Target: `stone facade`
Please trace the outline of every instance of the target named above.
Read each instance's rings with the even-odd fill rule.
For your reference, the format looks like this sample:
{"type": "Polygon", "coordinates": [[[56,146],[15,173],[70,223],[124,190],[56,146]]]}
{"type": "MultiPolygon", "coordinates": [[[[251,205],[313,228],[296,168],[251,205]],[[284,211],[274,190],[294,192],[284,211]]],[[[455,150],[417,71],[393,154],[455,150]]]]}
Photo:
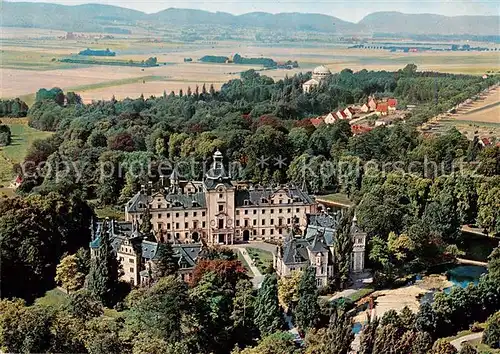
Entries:
{"type": "Polygon", "coordinates": [[[303,90],[305,93],[309,93],[314,87],[318,86],[321,82],[321,81],[325,79],[331,75],[331,73],[329,69],[322,65],[315,68],[312,73],[312,79],[309,80],[302,85],[303,90]]]}
{"type": "MultiPolygon", "coordinates": [[[[308,216],[308,226],[304,235],[298,236],[291,234],[286,238],[282,246],[278,247],[274,260],[274,266],[279,276],[289,276],[293,270],[303,270],[310,266],[316,268],[316,280],[318,287],[327,286],[334,275],[334,268],[333,266],[335,261],[333,248],[335,240],[335,233],[338,225],[339,219],[335,217],[324,214],[312,214],[308,216]]],[[[351,273],[361,273],[364,269],[364,265],[366,241],[366,233],[362,232],[357,225],[356,218],[354,218],[351,228],[351,235],[353,242],[353,251],[351,257],[351,273]]]]}
{"type": "MultiPolygon", "coordinates": [[[[92,227],[93,239],[90,244],[91,258],[96,257],[100,251],[100,241],[103,232],[107,232],[111,242],[112,246],[121,267],[120,279],[136,286],[149,284],[155,271],[155,266],[158,254],[158,243],[146,240],[138,229],[139,224],[130,222],[118,222],[114,220],[107,220],[97,223],[96,228],[92,227]]],[[[191,280],[192,273],[198,259],[202,255],[203,247],[201,244],[173,244],[172,247],[174,253],[174,257],[178,260],[179,267],[178,274],[186,282],[191,280]]]]}
{"type": "Polygon", "coordinates": [[[151,219],[157,239],[164,242],[193,243],[204,241],[209,245],[218,244],[232,244],[237,242],[273,240],[283,240],[290,230],[297,229],[305,230],[307,223],[306,214],[316,213],[316,204],[306,192],[295,186],[284,186],[268,187],[235,185],[225,171],[222,154],[218,151],[213,155],[214,162],[203,181],[180,181],[174,170],[170,178],[170,186],[157,191],[143,190],[136,194],[127,204],[125,210],[125,220],[129,222],[141,223],[145,209],[149,208],[151,219]]]}

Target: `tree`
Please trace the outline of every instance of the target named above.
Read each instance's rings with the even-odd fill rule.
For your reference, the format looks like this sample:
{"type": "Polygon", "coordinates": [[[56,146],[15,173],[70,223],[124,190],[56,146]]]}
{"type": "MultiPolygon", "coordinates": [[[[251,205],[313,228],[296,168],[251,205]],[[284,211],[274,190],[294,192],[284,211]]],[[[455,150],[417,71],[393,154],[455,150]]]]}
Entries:
{"type": "Polygon", "coordinates": [[[433,343],[433,342],[432,338],[430,334],[426,332],[418,331],[415,336],[413,340],[412,349],[411,353],[414,354],[427,354],[431,348],[433,343]]]}
{"type": "Polygon", "coordinates": [[[278,295],[280,306],[286,310],[294,309],[297,304],[299,300],[299,291],[298,293],[299,285],[302,277],[302,273],[299,269],[291,272],[290,276],[283,276],[278,279],[278,295]]]}
{"type": "Polygon", "coordinates": [[[432,347],[432,349],[429,354],[453,354],[458,353],[458,352],[455,347],[448,342],[448,341],[441,339],[437,341],[436,341],[432,347]]]}
{"type": "Polygon", "coordinates": [[[239,280],[247,278],[245,269],[240,261],[236,260],[226,260],[218,259],[210,260],[201,259],[197,263],[194,269],[191,281],[191,285],[196,286],[203,277],[206,274],[211,272],[216,274],[221,284],[229,284],[231,289],[235,289],[236,284],[239,280]]]}
{"type": "Polygon", "coordinates": [[[379,320],[377,318],[374,320],[369,322],[363,330],[361,335],[360,344],[359,354],[372,354],[375,343],[376,335],[379,324],[379,320]]]}
{"type": "Polygon", "coordinates": [[[500,247],[495,247],[490,255],[489,254],[488,261],[488,277],[492,280],[499,282],[500,282],[500,247]]]}
{"type": "Polygon", "coordinates": [[[401,320],[398,314],[395,310],[391,309],[384,313],[383,317],[382,315],[381,323],[379,323],[383,326],[392,325],[396,327],[400,325],[401,320]]]}
{"type": "Polygon", "coordinates": [[[84,340],[85,346],[89,354],[120,354],[124,353],[127,347],[120,337],[120,333],[123,328],[123,321],[119,319],[112,319],[104,317],[105,318],[96,318],[89,321],[86,326],[86,330],[84,336],[84,340]]]}
{"type": "Polygon", "coordinates": [[[494,314],[488,318],[486,327],[483,336],[482,342],[486,344],[490,347],[496,349],[500,348],[500,311],[494,314]]]}
{"type": "Polygon", "coordinates": [[[478,354],[478,352],[470,343],[466,342],[461,345],[461,350],[460,348],[459,354],[478,354]]]}
{"type": "Polygon", "coordinates": [[[55,281],[59,284],[69,293],[75,291],[79,289],[83,286],[85,279],[85,274],[81,270],[79,266],[79,261],[76,255],[68,255],[62,259],[56,269],[56,276],[55,281]]]}
{"type": "Polygon", "coordinates": [[[140,295],[137,299],[133,291],[129,296],[130,299],[136,298],[131,304],[129,312],[128,320],[131,327],[139,332],[146,331],[155,335],[168,341],[176,341],[181,339],[183,317],[187,309],[188,301],[187,288],[183,281],[172,276],[168,276],[160,279],[151,287],[140,293],[140,295]]]}
{"type": "Polygon", "coordinates": [[[295,344],[293,335],[287,332],[278,331],[267,336],[262,339],[256,347],[251,348],[247,348],[243,350],[236,350],[231,353],[233,354],[275,354],[280,353],[293,354],[297,354],[301,353],[300,349],[295,344]]]}
{"type": "Polygon", "coordinates": [[[93,296],[107,306],[111,306],[115,300],[118,288],[119,264],[111,244],[111,242],[106,224],[104,224],[102,228],[101,233],[98,239],[99,247],[96,257],[92,258],[89,274],[87,280],[87,288],[92,296],[93,296]]]}
{"type": "MultiPolygon", "coordinates": [[[[337,309],[331,315],[328,327],[317,332],[316,344],[317,352],[314,353],[345,354],[349,353],[351,349],[351,344],[354,339],[354,334],[352,330],[352,318],[344,311],[337,309]]],[[[312,354],[313,352],[307,352],[312,354]]]]}
{"type": "Polygon", "coordinates": [[[15,353],[39,353],[49,351],[52,339],[51,326],[53,320],[53,316],[47,307],[37,306],[26,307],[22,300],[16,300],[12,301],[6,300],[0,300],[0,346],[3,351],[15,353]]]}
{"type": "Polygon", "coordinates": [[[320,310],[318,302],[318,292],[316,284],[316,269],[312,267],[308,267],[303,273],[299,283],[298,292],[299,298],[297,306],[295,310],[295,317],[297,326],[305,331],[314,327],[318,321],[320,314],[320,310]]]}
{"type": "Polygon", "coordinates": [[[258,331],[254,322],[255,306],[256,296],[255,298],[252,282],[246,279],[243,279],[238,282],[236,286],[236,291],[233,300],[233,308],[231,316],[231,320],[233,321],[233,327],[234,337],[239,345],[252,344],[254,339],[258,337],[258,331]]]}
{"type": "Polygon", "coordinates": [[[379,326],[376,335],[375,343],[374,345],[373,354],[382,354],[394,352],[394,350],[398,345],[403,333],[398,327],[392,324],[388,324],[383,326],[379,326]]]}
{"type": "Polygon", "coordinates": [[[65,309],[68,314],[75,318],[85,322],[93,318],[100,317],[103,313],[103,309],[101,304],[96,299],[95,300],[87,290],[80,290],[80,291],[73,293],[69,295],[67,304],[65,305],[65,309]]]}
{"type": "Polygon", "coordinates": [[[9,127],[9,126],[1,124],[1,121],[0,124],[0,146],[6,146],[11,144],[11,131],[9,127]]]}
{"type": "Polygon", "coordinates": [[[334,255],[334,272],[337,289],[342,289],[346,286],[349,279],[351,264],[351,258],[353,247],[353,241],[351,233],[352,217],[351,213],[349,212],[342,216],[338,227],[335,232],[334,255]]]}
{"type": "Polygon", "coordinates": [[[430,303],[426,302],[421,305],[418,313],[415,319],[415,327],[417,331],[426,332],[433,336],[436,332],[437,321],[436,314],[432,307],[430,303]]]}
{"type": "Polygon", "coordinates": [[[151,240],[151,237],[154,238],[154,234],[152,236],[153,226],[151,221],[152,217],[149,207],[147,207],[144,212],[143,215],[139,230],[145,236],[147,240],[155,242],[156,240],[157,239],[151,240]]]}
{"type": "Polygon", "coordinates": [[[403,307],[403,308],[399,314],[400,323],[401,327],[405,329],[406,330],[410,330],[414,328],[415,323],[415,319],[416,317],[412,310],[407,306],[403,307]]]}
{"type": "Polygon", "coordinates": [[[283,326],[283,319],[278,300],[278,287],[276,274],[267,274],[265,277],[260,289],[258,291],[255,307],[255,323],[259,329],[262,338],[281,329],[283,326]]]}
{"type": "Polygon", "coordinates": [[[175,275],[179,267],[178,261],[174,255],[174,252],[171,243],[159,243],[158,246],[157,260],[155,264],[156,276],[157,278],[166,276],[175,275]]]}

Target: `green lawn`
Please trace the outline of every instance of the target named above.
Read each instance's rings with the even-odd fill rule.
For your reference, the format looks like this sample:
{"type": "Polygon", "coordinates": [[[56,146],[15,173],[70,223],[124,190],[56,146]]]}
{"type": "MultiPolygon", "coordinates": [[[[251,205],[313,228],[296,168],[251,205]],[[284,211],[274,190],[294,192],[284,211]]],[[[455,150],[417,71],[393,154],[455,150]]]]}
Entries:
{"type": "Polygon", "coordinates": [[[254,261],[255,266],[263,273],[267,270],[270,265],[272,265],[273,260],[273,256],[271,252],[268,252],[260,249],[254,248],[246,248],[247,251],[249,255],[254,261]]]}
{"type": "Polygon", "coordinates": [[[23,119],[19,120],[19,124],[15,119],[3,119],[3,122],[10,127],[12,134],[12,141],[11,145],[0,148],[0,187],[8,187],[14,176],[12,168],[15,163],[19,163],[23,161],[29,147],[35,140],[43,139],[51,135],[53,133],[47,132],[39,131],[28,126],[23,119]]]}
{"type": "Polygon", "coordinates": [[[365,297],[369,295],[375,291],[375,289],[373,288],[363,288],[354,293],[349,296],[346,297],[353,302],[356,302],[365,297]]]}
{"type": "Polygon", "coordinates": [[[242,264],[246,270],[248,275],[251,276],[252,276],[253,273],[251,272],[250,267],[243,256],[242,255],[239,251],[235,250],[233,251],[237,254],[237,258],[242,264]]]}
{"type": "Polygon", "coordinates": [[[111,219],[120,220],[124,220],[124,210],[119,209],[112,206],[98,207],[93,203],[89,201],[92,207],[93,207],[97,217],[100,219],[110,218],[111,219]]]}

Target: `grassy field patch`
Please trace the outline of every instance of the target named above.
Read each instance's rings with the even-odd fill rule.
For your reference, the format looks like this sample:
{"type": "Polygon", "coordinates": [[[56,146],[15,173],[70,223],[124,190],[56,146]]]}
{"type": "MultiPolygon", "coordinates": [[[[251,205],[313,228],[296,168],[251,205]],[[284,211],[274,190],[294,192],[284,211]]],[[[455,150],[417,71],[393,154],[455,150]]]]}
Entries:
{"type": "Polygon", "coordinates": [[[254,262],[255,266],[263,273],[268,269],[270,265],[272,265],[273,260],[273,256],[271,252],[268,252],[260,249],[254,248],[246,248],[247,251],[249,255],[254,262]]]}
{"type": "Polygon", "coordinates": [[[10,127],[12,134],[12,144],[4,147],[0,147],[0,188],[9,187],[10,183],[14,177],[13,166],[15,163],[19,163],[23,161],[29,147],[35,140],[42,139],[49,137],[52,133],[40,131],[27,126],[26,119],[0,119],[5,124],[10,127]]]}
{"type": "Polygon", "coordinates": [[[373,288],[362,288],[364,289],[360,289],[356,292],[346,297],[353,302],[356,302],[365,297],[369,295],[375,291],[375,289],[373,288]]]}

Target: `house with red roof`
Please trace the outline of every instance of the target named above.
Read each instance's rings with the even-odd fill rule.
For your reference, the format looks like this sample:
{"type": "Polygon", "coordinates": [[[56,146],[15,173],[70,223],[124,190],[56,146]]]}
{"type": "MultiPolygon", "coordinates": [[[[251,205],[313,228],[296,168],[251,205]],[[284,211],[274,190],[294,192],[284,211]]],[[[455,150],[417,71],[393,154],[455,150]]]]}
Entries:
{"type": "Polygon", "coordinates": [[[325,116],[324,121],[325,124],[331,124],[335,123],[338,119],[336,112],[330,112],[329,114],[325,116]]]}
{"type": "Polygon", "coordinates": [[[486,137],[481,137],[483,138],[479,138],[479,144],[484,147],[491,145],[492,143],[490,139],[486,137]]]}
{"type": "Polygon", "coordinates": [[[393,98],[389,98],[387,101],[388,106],[388,110],[391,111],[395,111],[398,103],[397,99],[393,98]]]}
{"type": "Polygon", "coordinates": [[[360,111],[364,113],[368,113],[370,111],[370,107],[366,104],[363,104],[363,106],[361,106],[360,111]]]}
{"type": "Polygon", "coordinates": [[[310,121],[312,125],[316,128],[320,125],[324,123],[324,118],[322,116],[315,118],[311,118],[310,121]]]}
{"type": "Polygon", "coordinates": [[[352,119],[356,112],[355,111],[352,107],[348,107],[342,112],[346,115],[347,119],[352,119]]]}
{"type": "Polygon", "coordinates": [[[375,111],[377,107],[377,102],[373,97],[371,98],[370,98],[367,105],[368,105],[370,111],[375,111]]]}
{"type": "Polygon", "coordinates": [[[336,114],[339,120],[340,119],[346,119],[348,118],[346,114],[345,115],[344,111],[340,110],[336,112],[336,114]]]}
{"type": "Polygon", "coordinates": [[[372,130],[374,128],[370,127],[356,124],[352,124],[354,125],[351,125],[351,130],[354,136],[355,135],[360,135],[368,132],[372,130]]]}
{"type": "Polygon", "coordinates": [[[384,103],[378,103],[376,109],[376,113],[379,115],[383,115],[383,116],[388,114],[388,103],[386,102],[382,102],[384,103]]]}

